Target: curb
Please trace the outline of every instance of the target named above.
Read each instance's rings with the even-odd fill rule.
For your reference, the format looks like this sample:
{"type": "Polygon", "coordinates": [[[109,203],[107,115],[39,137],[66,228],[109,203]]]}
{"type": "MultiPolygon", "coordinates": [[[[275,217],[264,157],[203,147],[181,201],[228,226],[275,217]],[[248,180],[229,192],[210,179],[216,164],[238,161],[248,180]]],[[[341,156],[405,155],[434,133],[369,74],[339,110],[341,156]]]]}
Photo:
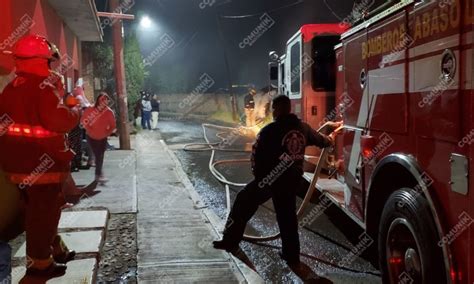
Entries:
{"type": "MultiPolygon", "coordinates": [[[[207,208],[199,195],[196,191],[193,185],[184,171],[181,164],[179,160],[174,153],[170,150],[168,146],[164,141],[165,140],[160,139],[160,142],[163,146],[165,150],[171,158],[176,165],[175,170],[178,177],[184,185],[186,190],[188,191],[194,203],[195,208],[200,209],[209,222],[212,227],[214,231],[218,236],[222,236],[222,231],[224,227],[224,221],[219,218],[212,210],[207,208]]],[[[225,252],[227,254],[239,271],[240,275],[244,278],[244,281],[240,281],[240,283],[265,283],[262,277],[258,273],[251,269],[241,261],[229,253],[225,252]]]]}

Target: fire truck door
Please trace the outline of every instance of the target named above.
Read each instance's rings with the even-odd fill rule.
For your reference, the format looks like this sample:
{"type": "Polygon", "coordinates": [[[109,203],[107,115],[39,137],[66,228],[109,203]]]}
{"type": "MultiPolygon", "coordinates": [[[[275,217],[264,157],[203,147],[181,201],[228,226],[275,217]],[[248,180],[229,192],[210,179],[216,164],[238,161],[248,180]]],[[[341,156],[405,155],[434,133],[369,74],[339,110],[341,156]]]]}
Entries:
{"type": "Polygon", "coordinates": [[[343,150],[345,173],[344,179],[345,183],[345,205],[355,214],[363,220],[362,199],[361,169],[360,144],[360,138],[363,132],[363,128],[359,126],[359,121],[365,119],[361,116],[367,115],[368,104],[367,59],[367,50],[363,48],[367,41],[367,31],[364,29],[344,39],[343,38],[345,95],[344,111],[342,112],[345,126],[342,136],[343,142],[343,150]]]}
{"type": "Polygon", "coordinates": [[[302,83],[301,68],[302,40],[301,32],[299,32],[288,42],[287,47],[287,52],[285,68],[285,78],[285,83],[289,97],[292,102],[292,107],[293,111],[299,118],[304,119],[302,111],[302,92],[301,87],[302,83]]]}
{"type": "MultiPolygon", "coordinates": [[[[464,35],[464,41],[466,48],[466,72],[465,97],[470,97],[470,105],[467,111],[470,115],[470,125],[469,129],[474,129],[474,106],[474,32],[474,0],[468,0],[466,3],[467,7],[464,8],[466,12],[465,17],[465,23],[467,23],[464,35]]],[[[474,144],[470,144],[469,175],[469,194],[468,192],[470,216],[474,217],[474,144]]],[[[470,279],[467,279],[468,283],[474,283],[474,242],[472,241],[474,237],[474,225],[471,225],[470,228],[469,239],[470,237],[469,248],[470,253],[469,258],[469,267],[468,265],[470,279]]]]}

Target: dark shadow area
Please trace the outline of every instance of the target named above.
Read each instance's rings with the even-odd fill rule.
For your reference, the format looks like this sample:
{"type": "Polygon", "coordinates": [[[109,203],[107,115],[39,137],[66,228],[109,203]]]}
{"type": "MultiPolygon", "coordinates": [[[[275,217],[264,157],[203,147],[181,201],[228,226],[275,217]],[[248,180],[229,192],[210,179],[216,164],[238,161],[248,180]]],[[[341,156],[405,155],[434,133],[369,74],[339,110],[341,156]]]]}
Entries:
{"type": "Polygon", "coordinates": [[[65,197],[67,202],[75,205],[79,203],[81,199],[90,198],[100,193],[102,191],[96,191],[96,190],[98,183],[97,181],[93,181],[92,183],[86,186],[84,185],[77,185],[77,187],[78,193],[73,195],[68,195],[65,197]]]}
{"type": "Polygon", "coordinates": [[[48,282],[49,280],[63,276],[65,273],[62,275],[58,275],[53,277],[35,276],[30,276],[26,275],[18,282],[21,284],[44,284],[48,282]]]}
{"type": "Polygon", "coordinates": [[[257,272],[257,270],[256,268],[250,259],[246,254],[245,252],[240,249],[239,249],[235,252],[230,253],[237,258],[245,264],[251,269],[257,272]]]}
{"type": "MultiPolygon", "coordinates": [[[[325,214],[334,225],[347,239],[354,247],[361,242],[361,236],[365,231],[335,204],[333,204],[325,210],[325,214]]],[[[369,248],[361,253],[360,257],[370,262],[376,268],[378,268],[377,239],[372,236],[373,242],[369,248]]],[[[327,236],[322,232],[317,231],[305,225],[305,228],[313,233],[350,251],[352,248],[346,245],[335,242],[335,241],[327,236]]],[[[321,192],[315,191],[310,202],[315,207],[320,201],[321,192]]],[[[305,189],[298,191],[298,196],[303,199],[309,187],[309,183],[305,181],[305,189]]],[[[317,223],[317,220],[313,221],[317,223]]]]}
{"type": "Polygon", "coordinates": [[[330,280],[326,278],[318,276],[317,273],[312,270],[309,266],[302,262],[299,265],[295,266],[289,266],[292,271],[305,283],[312,283],[331,284],[334,283],[330,280]]]}
{"type": "MultiPolygon", "coordinates": [[[[379,275],[381,274],[369,271],[361,271],[341,266],[333,262],[308,254],[302,253],[300,255],[301,257],[310,259],[318,262],[324,264],[343,270],[355,273],[360,273],[369,274],[377,276],[381,276],[379,275]]],[[[281,247],[279,246],[271,245],[264,243],[255,242],[251,242],[247,241],[248,242],[259,246],[277,250],[281,252],[281,247]]]]}

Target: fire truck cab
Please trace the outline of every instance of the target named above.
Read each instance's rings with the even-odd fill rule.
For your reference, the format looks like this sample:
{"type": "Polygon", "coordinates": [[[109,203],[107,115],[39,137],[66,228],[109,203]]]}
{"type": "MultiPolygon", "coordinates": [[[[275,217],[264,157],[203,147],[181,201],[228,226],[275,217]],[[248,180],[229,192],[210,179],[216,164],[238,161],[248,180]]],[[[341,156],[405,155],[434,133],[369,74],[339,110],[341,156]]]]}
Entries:
{"type": "MultiPolygon", "coordinates": [[[[474,0],[418,1],[417,0],[388,1],[376,7],[363,21],[344,32],[334,25],[306,25],[288,42],[285,55],[279,58],[279,92],[292,98],[293,111],[302,119],[315,128],[330,120],[343,120],[344,128],[336,140],[334,165],[337,171],[333,178],[320,177],[316,186],[319,192],[327,197],[364,229],[373,240],[378,251],[380,268],[384,283],[474,283],[474,183],[474,103],[473,92],[474,70],[473,44],[474,38],[474,0]]],[[[311,173],[305,173],[308,180],[312,179],[311,173]]]]}

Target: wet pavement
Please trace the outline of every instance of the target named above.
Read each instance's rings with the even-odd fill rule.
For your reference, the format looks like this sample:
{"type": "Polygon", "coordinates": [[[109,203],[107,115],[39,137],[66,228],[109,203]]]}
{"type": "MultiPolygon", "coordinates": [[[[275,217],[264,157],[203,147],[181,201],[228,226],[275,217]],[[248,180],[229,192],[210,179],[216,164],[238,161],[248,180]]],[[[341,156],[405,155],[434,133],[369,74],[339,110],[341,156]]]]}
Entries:
{"type": "MultiPolygon", "coordinates": [[[[246,242],[241,243],[242,249],[259,274],[268,282],[293,283],[316,283],[318,276],[329,281],[321,281],[317,283],[381,283],[379,271],[367,260],[358,255],[365,257],[369,250],[360,248],[361,239],[364,231],[332,204],[321,216],[300,230],[302,262],[308,266],[304,273],[299,272],[295,273],[279,258],[278,254],[282,243],[278,240],[257,244],[246,242]]],[[[195,152],[183,151],[184,145],[191,143],[205,143],[201,123],[181,121],[160,121],[159,130],[163,139],[175,153],[198,193],[207,206],[223,219],[227,215],[225,187],[209,172],[210,151],[195,152]]],[[[278,232],[272,205],[270,200],[260,208],[247,227],[247,233],[255,235],[266,235],[278,232]]],[[[220,166],[218,169],[232,182],[245,183],[251,180],[250,164],[245,163],[220,166]]],[[[215,160],[248,158],[250,153],[217,152],[215,160]]],[[[239,137],[232,140],[232,148],[243,149],[245,144],[253,139],[239,137]]],[[[216,135],[221,131],[211,128],[205,128],[211,142],[221,142],[216,135]]],[[[240,188],[232,186],[230,192],[232,202],[240,188]]],[[[316,205],[312,204],[309,211],[316,205]]]]}

